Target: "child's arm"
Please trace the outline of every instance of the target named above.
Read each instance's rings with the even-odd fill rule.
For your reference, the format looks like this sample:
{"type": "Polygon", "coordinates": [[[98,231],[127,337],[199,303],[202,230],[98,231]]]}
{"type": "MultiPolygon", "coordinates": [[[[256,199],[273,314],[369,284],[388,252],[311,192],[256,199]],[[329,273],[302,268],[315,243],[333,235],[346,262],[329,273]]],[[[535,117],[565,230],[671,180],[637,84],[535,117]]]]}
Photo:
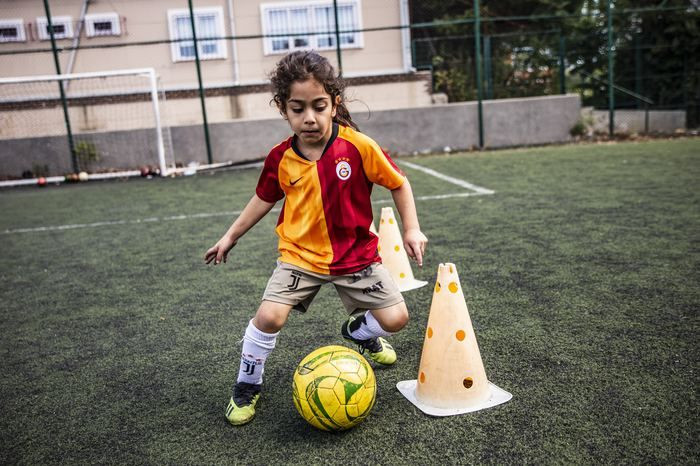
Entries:
{"type": "Polygon", "coordinates": [[[255,194],[227,231],[215,245],[206,251],[204,260],[208,264],[213,261],[215,265],[226,261],[228,253],[242,236],[269,212],[276,203],[265,202],[255,194]]]}
{"type": "Polygon", "coordinates": [[[402,221],[404,246],[408,255],[416,261],[418,265],[422,267],[423,263],[423,257],[428,239],[420,230],[415,204],[411,187],[407,179],[405,179],[402,185],[398,188],[391,191],[393,199],[402,221]]]}

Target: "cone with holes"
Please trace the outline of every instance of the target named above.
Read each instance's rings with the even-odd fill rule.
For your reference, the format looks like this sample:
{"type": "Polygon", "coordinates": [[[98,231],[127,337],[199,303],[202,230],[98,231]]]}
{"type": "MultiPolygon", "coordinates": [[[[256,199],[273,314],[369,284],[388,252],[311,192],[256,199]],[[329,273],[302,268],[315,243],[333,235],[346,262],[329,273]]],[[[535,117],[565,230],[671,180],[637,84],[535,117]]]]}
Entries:
{"type": "Polygon", "coordinates": [[[379,242],[378,249],[384,265],[390,273],[401,292],[412,290],[424,286],[428,282],[417,280],[414,278],[408,256],[406,252],[398,225],[392,207],[386,207],[381,209],[381,214],[379,228],[379,242]]]}
{"type": "Polygon", "coordinates": [[[476,411],[498,405],[511,399],[512,395],[488,381],[457,272],[454,264],[439,264],[436,283],[430,311],[417,380],[402,381],[397,384],[399,391],[424,413],[435,416],[446,416],[476,411]]]}

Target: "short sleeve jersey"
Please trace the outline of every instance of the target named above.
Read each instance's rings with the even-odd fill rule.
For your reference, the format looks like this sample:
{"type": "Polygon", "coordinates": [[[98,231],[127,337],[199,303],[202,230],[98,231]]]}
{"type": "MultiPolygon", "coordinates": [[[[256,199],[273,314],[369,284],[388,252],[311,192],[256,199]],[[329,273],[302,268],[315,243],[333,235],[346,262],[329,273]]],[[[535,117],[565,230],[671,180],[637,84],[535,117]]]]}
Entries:
{"type": "Polygon", "coordinates": [[[377,249],[378,238],[368,230],[373,218],[370,196],[375,183],[392,190],[401,186],[405,179],[403,173],[375,141],[349,127],[333,124],[332,135],[320,159],[316,161],[307,160],[296,146],[295,137],[290,138],[273,148],[267,157],[256,190],[257,197],[267,202],[275,202],[285,198],[276,229],[279,239],[280,260],[313,272],[332,275],[350,274],[363,269],[374,262],[381,262],[377,249]]]}

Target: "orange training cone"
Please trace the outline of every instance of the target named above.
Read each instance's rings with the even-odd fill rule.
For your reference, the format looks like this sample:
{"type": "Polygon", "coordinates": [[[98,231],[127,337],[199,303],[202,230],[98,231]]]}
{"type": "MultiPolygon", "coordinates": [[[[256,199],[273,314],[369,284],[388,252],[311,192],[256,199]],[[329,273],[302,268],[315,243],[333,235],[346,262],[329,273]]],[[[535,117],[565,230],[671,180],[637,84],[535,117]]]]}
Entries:
{"type": "Polygon", "coordinates": [[[426,414],[437,416],[461,414],[491,407],[511,400],[512,395],[488,381],[455,265],[448,263],[439,265],[418,374],[418,379],[399,382],[397,387],[401,393],[426,414]]]}
{"type": "Polygon", "coordinates": [[[406,252],[398,225],[391,207],[384,207],[381,211],[379,230],[379,241],[378,249],[383,263],[402,292],[420,288],[428,283],[425,281],[416,280],[413,275],[408,256],[406,252]]]}

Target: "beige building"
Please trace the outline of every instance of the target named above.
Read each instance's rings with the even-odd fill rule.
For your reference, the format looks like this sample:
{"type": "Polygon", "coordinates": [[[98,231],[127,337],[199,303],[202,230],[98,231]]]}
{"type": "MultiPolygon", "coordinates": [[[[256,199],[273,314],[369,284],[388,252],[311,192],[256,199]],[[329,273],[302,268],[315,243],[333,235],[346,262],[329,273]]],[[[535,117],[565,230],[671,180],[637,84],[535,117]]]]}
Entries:
{"type": "MultiPolygon", "coordinates": [[[[269,105],[270,96],[266,86],[266,75],[283,55],[292,50],[313,48],[322,52],[337,66],[333,0],[194,0],[194,11],[203,83],[207,91],[207,110],[210,123],[234,119],[277,117],[277,111],[269,105]]],[[[60,66],[63,74],[153,67],[159,77],[161,89],[167,91],[167,124],[180,125],[201,122],[198,97],[194,45],[192,40],[188,2],[168,0],[50,0],[54,36],[60,49],[60,66]]],[[[409,32],[407,28],[375,29],[409,24],[407,0],[338,0],[338,20],[340,35],[342,70],[349,83],[350,110],[379,110],[430,105],[429,77],[412,69],[409,32]]],[[[45,12],[42,1],[4,0],[0,3],[0,77],[56,74],[45,12]]]]}

